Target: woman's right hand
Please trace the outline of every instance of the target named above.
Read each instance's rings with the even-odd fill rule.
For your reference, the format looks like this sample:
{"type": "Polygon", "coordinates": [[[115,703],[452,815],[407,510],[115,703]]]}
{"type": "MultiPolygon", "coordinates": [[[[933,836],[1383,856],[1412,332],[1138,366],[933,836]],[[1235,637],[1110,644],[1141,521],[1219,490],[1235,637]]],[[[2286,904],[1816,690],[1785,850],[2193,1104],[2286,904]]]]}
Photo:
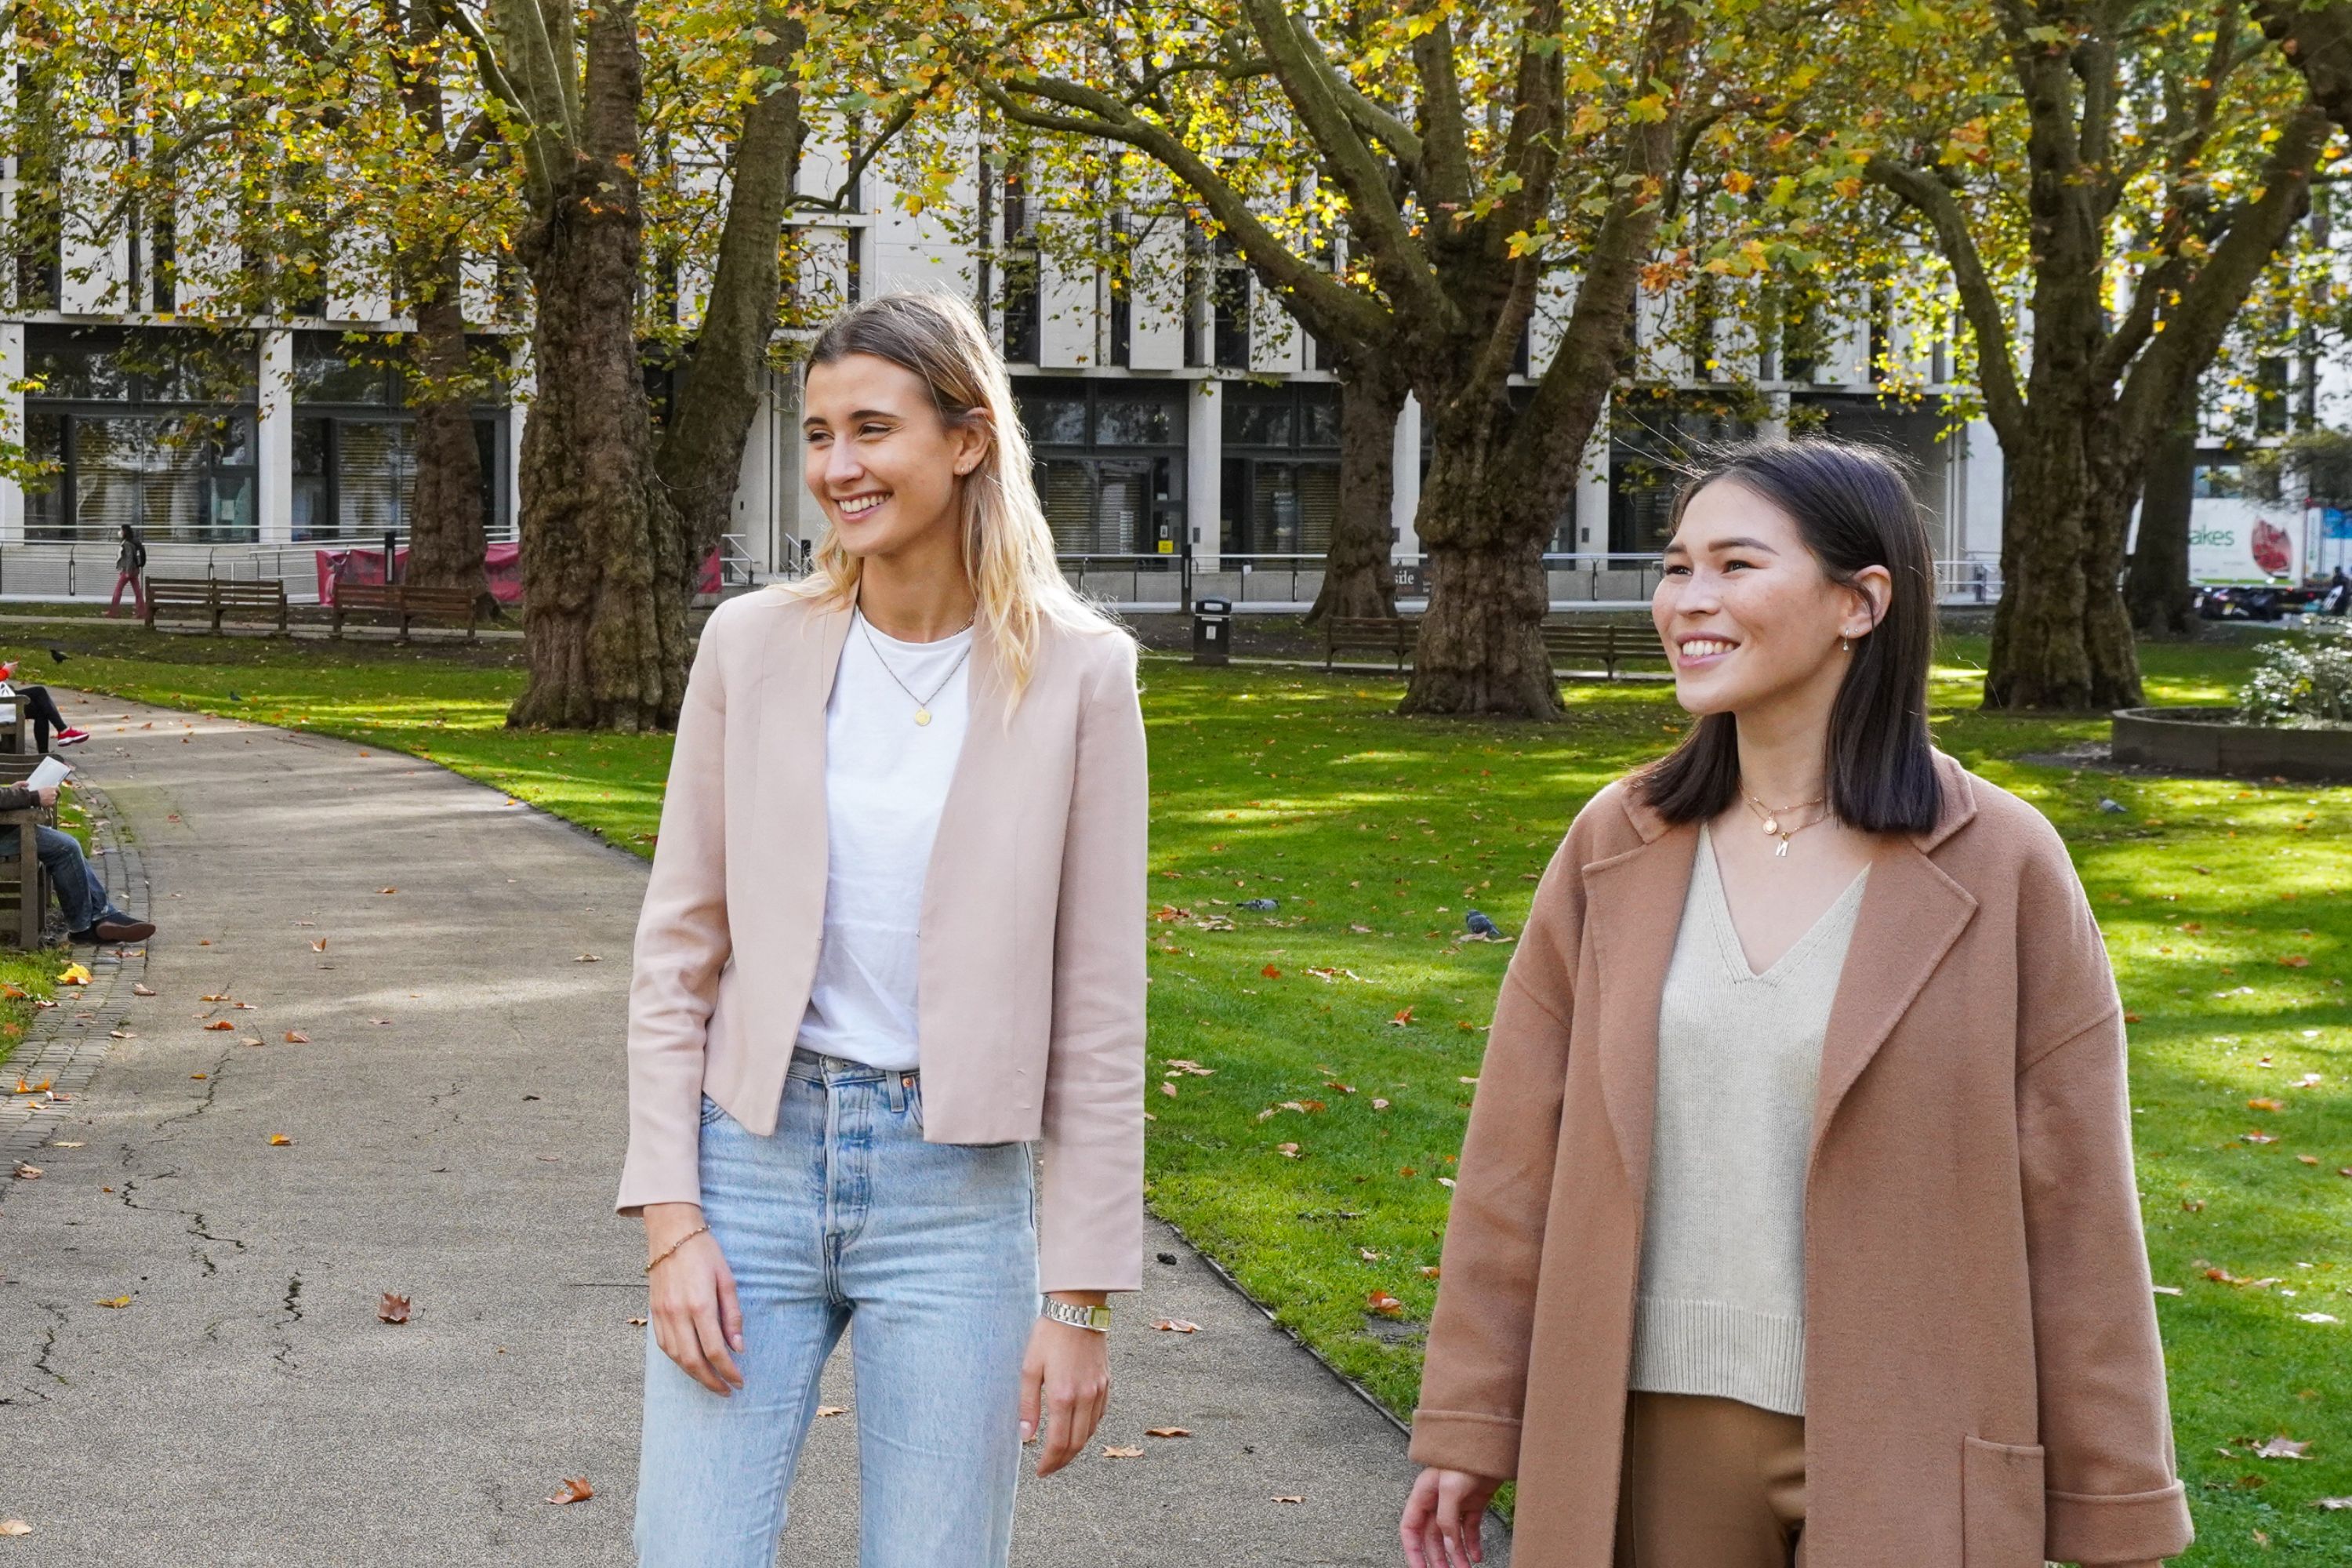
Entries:
{"type": "Polygon", "coordinates": [[[1479,1527],[1488,1502],[1504,1479],[1433,1467],[1423,1468],[1414,1482],[1400,1524],[1401,1537],[1409,1568],[1463,1568],[1484,1562],[1479,1527]]]}
{"type": "Polygon", "coordinates": [[[742,1317],[732,1276],[719,1246],[707,1230],[692,1235],[704,1223],[698,1205],[649,1203],[643,1211],[650,1258],[662,1258],[649,1274],[649,1319],[658,1347],[684,1372],[709,1391],[725,1397],[745,1382],[730,1352],[740,1353],[744,1347],[742,1317]]]}

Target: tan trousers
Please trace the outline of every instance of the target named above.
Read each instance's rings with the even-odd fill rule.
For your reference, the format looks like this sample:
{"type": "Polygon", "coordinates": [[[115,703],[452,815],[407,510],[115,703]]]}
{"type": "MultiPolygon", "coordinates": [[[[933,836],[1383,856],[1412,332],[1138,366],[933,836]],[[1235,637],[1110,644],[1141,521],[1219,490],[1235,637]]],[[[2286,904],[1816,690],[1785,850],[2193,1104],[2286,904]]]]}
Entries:
{"type": "Polygon", "coordinates": [[[1724,1398],[1637,1392],[1629,1393],[1614,1568],[1804,1568],[1805,1472],[1803,1420],[1724,1398]]]}

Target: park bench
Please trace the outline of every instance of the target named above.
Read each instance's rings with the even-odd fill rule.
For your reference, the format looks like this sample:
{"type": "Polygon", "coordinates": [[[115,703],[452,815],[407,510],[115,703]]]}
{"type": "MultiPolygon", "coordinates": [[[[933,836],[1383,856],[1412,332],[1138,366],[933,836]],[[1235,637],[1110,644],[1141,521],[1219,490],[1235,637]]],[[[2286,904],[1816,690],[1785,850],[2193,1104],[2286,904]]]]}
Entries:
{"type": "MultiPolygon", "coordinates": [[[[17,849],[13,858],[0,858],[0,934],[13,932],[17,948],[27,952],[41,946],[48,894],[46,874],[38,860],[36,828],[47,823],[51,813],[46,808],[34,806],[0,814],[0,827],[15,826],[17,830],[17,849]]],[[[21,784],[41,759],[37,754],[0,755],[0,784],[21,784]]]]}
{"type": "Polygon", "coordinates": [[[283,584],[278,581],[152,578],[148,580],[148,605],[144,625],[152,631],[162,611],[183,610],[202,614],[214,635],[221,633],[225,616],[235,614],[246,624],[268,623],[281,635],[289,632],[289,604],[283,584]]]}
{"type": "Polygon", "coordinates": [[[1327,671],[1332,668],[1341,648],[1365,649],[1391,657],[1398,669],[1402,669],[1414,647],[1418,619],[1402,617],[1352,617],[1332,616],[1325,619],[1327,671]]]}
{"type": "Polygon", "coordinates": [[[1548,658],[1553,668],[1589,669],[1598,665],[1612,682],[1621,665],[1631,660],[1667,661],[1664,650],[1653,628],[1610,625],[1582,625],[1547,623],[1541,628],[1548,658]]]}
{"type": "Polygon", "coordinates": [[[463,625],[469,641],[478,634],[478,600],[468,589],[345,582],[335,584],[331,621],[331,634],[340,637],[347,613],[386,616],[397,621],[401,641],[409,640],[411,625],[422,619],[431,624],[463,625]]]}

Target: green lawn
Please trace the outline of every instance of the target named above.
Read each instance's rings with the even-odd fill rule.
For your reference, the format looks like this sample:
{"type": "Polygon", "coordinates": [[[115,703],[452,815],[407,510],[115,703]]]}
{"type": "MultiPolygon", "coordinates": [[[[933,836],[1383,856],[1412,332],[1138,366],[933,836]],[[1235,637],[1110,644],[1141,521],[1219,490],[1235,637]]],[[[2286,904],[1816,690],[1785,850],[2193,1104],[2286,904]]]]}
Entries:
{"type": "MultiPolygon", "coordinates": [[[[1681,715],[1659,688],[1573,687],[1568,720],[1553,727],[1400,721],[1393,680],[1206,669],[1156,657],[1144,665],[1154,765],[1153,947],[1151,1201],[1328,1358],[1401,1412],[1412,1406],[1453,1163],[1507,947],[1457,939],[1470,906],[1516,932],[1538,871],[1579,805],[1605,782],[1672,742],[1681,715]]],[[[2133,1023],[2135,1095],[2148,1230],[2170,1356],[2179,1455],[2200,1524],[2194,1564],[2352,1561],[2352,1513],[2315,1510],[2312,1500],[2352,1493],[2352,1005],[2347,1005],[2352,789],[2132,779],[2019,761],[2104,734],[2098,720],[2012,721],[1973,711],[1980,639],[1953,638],[1945,647],[1935,721],[1941,745],[2045,810],[2067,836],[2108,936],[2133,1023]],[[2253,1459],[2251,1446],[2281,1433],[2311,1445],[2305,1461],[2253,1459]]],[[[332,733],[431,757],[644,851],[657,813],[664,741],[508,733],[500,720],[520,679],[510,657],[173,637],[61,624],[56,637],[76,658],[55,675],[140,698],[332,733]]],[[[2146,648],[2151,701],[2221,701],[2252,660],[2245,644],[2146,648]]]]}

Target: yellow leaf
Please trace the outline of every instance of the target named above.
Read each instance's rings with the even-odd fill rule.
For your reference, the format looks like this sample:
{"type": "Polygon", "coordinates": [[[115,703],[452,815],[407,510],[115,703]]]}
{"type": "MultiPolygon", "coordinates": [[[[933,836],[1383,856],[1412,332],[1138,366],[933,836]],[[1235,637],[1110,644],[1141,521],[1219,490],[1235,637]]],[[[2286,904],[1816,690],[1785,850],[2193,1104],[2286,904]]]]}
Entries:
{"type": "Polygon", "coordinates": [[[289,1136],[280,1133],[273,1133],[268,1140],[271,1146],[283,1146],[289,1145],[294,1142],[289,1136]]]}
{"type": "Polygon", "coordinates": [[[115,1298],[98,1300],[95,1304],[107,1309],[124,1309],[131,1304],[132,1299],[129,1294],[115,1298]]]}
{"type": "Polygon", "coordinates": [[[68,965],[58,977],[58,984],[74,985],[88,985],[92,980],[91,972],[82,964],[76,963],[68,965]]]}

